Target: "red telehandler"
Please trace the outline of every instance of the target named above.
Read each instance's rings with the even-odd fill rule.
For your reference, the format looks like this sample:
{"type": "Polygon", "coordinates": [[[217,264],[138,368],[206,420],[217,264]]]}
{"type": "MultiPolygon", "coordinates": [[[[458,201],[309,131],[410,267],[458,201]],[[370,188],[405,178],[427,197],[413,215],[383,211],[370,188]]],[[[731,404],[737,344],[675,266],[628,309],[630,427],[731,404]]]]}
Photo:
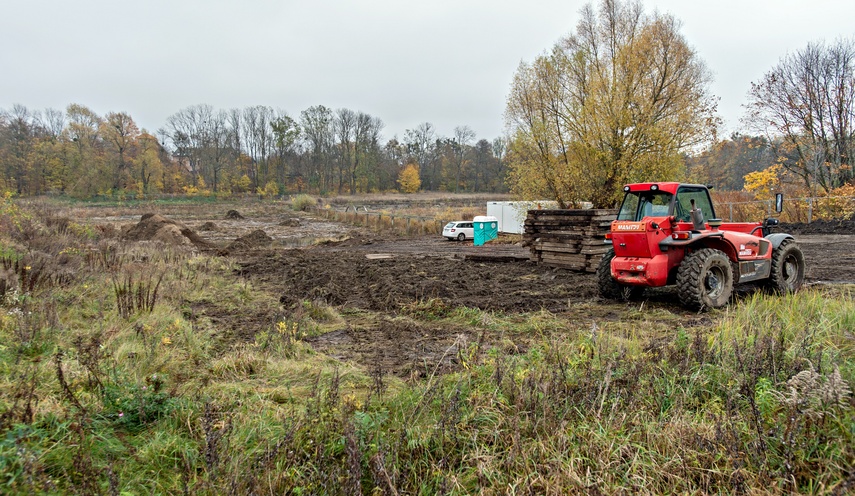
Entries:
{"type": "MultiPolygon", "coordinates": [[[[734,285],[748,282],[759,283],[777,293],[795,292],[804,282],[805,262],[803,254],[792,234],[772,233],[770,229],[778,224],[777,219],[769,218],[762,222],[724,223],[716,217],[708,188],[702,185],[671,182],[630,184],[624,187],[625,195],[617,217],[606,237],[614,246],[604,256],[597,270],[599,290],[603,297],[614,299],[632,299],[640,297],[645,288],[676,285],[680,301],[686,307],[696,310],[722,307],[729,301],[734,285]]],[[[777,211],[781,212],[781,197],[777,197],[777,211]]]]}

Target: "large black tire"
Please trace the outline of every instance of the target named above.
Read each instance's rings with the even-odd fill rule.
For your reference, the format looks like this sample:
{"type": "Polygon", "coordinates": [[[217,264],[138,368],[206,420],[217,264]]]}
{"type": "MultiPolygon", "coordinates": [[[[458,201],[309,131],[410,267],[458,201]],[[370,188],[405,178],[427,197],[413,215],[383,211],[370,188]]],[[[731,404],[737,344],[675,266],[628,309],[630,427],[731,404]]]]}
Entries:
{"type": "Polygon", "coordinates": [[[686,256],[678,269],[676,280],[679,298],[683,305],[694,310],[700,310],[723,307],[728,303],[733,289],[733,270],[729,259],[721,250],[706,248],[694,252],[686,256]]]}
{"type": "Polygon", "coordinates": [[[617,282],[611,275],[611,261],[615,256],[614,250],[610,248],[603,256],[599,264],[596,272],[600,296],[607,299],[627,301],[641,299],[645,289],[644,287],[623,285],[617,282]]]}
{"type": "Polygon", "coordinates": [[[773,251],[771,263],[771,273],[766,285],[769,290],[775,293],[782,294],[791,293],[800,289],[804,282],[805,264],[804,256],[800,248],[793,238],[786,239],[773,251]]]}

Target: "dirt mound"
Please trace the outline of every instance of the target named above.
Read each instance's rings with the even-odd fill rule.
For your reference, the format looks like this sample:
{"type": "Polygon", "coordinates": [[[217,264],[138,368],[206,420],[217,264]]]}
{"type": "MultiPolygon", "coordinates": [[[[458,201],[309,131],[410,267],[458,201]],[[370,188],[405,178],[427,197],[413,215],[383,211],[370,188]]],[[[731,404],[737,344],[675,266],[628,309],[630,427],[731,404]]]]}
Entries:
{"type": "Polygon", "coordinates": [[[776,232],[783,232],[796,235],[833,234],[855,234],[855,220],[819,220],[809,223],[797,223],[781,224],[777,227],[776,232]]]}
{"type": "Polygon", "coordinates": [[[158,231],[167,226],[173,226],[177,227],[179,231],[186,226],[176,221],[169,219],[158,214],[153,214],[149,213],[143,215],[138,223],[130,227],[123,235],[123,239],[129,241],[148,241],[153,239],[157,235],[158,231]]]}
{"type": "Polygon", "coordinates": [[[283,221],[278,224],[279,226],[290,227],[297,227],[301,226],[301,222],[300,219],[296,218],[290,218],[283,221]]]}
{"type": "Polygon", "coordinates": [[[262,230],[254,230],[249,234],[238,238],[226,247],[226,251],[231,252],[240,251],[264,247],[270,244],[274,240],[262,230]]]}
{"type": "Polygon", "coordinates": [[[244,217],[236,210],[229,210],[226,214],[225,218],[227,219],[236,220],[244,219],[244,217]]]}
{"type": "Polygon", "coordinates": [[[199,228],[200,231],[217,231],[221,230],[219,228],[214,222],[208,221],[201,225],[199,228]]]}
{"type": "Polygon", "coordinates": [[[162,216],[158,214],[147,213],[142,216],[140,222],[132,226],[123,234],[122,239],[126,241],[156,241],[175,246],[194,246],[201,249],[210,249],[214,246],[201,238],[184,224],[162,216]]]}
{"type": "Polygon", "coordinates": [[[157,230],[157,231],[151,240],[163,242],[163,243],[175,246],[188,245],[192,245],[189,239],[184,236],[180,227],[172,224],[166,224],[157,230]]]}

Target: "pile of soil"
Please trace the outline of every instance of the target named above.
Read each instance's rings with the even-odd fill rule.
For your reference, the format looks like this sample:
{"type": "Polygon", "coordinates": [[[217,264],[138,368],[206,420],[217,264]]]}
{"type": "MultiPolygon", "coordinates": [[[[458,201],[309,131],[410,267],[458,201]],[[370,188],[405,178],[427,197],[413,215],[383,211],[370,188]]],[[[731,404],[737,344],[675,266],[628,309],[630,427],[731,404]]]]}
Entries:
{"type": "Polygon", "coordinates": [[[217,231],[221,230],[219,228],[214,222],[208,221],[201,225],[199,228],[200,231],[217,231]]]}
{"type": "Polygon", "coordinates": [[[833,234],[855,234],[855,220],[819,220],[809,223],[795,223],[781,224],[776,228],[775,232],[783,232],[795,235],[810,235],[833,234]]]}
{"type": "Polygon", "coordinates": [[[229,253],[254,249],[258,248],[262,248],[273,242],[273,239],[262,230],[255,230],[250,233],[237,239],[228,245],[225,251],[229,253]]]}
{"type": "Polygon", "coordinates": [[[302,224],[301,223],[300,219],[296,218],[289,218],[279,223],[279,226],[290,227],[298,227],[302,224]]]}
{"type": "Polygon", "coordinates": [[[236,210],[229,210],[226,214],[225,218],[227,219],[236,220],[244,219],[244,217],[236,210]]]}
{"type": "Polygon", "coordinates": [[[181,223],[157,214],[147,213],[142,216],[140,222],[132,226],[122,234],[122,239],[126,241],[157,241],[174,246],[193,246],[200,249],[212,249],[213,245],[199,237],[196,233],[181,223]]]}

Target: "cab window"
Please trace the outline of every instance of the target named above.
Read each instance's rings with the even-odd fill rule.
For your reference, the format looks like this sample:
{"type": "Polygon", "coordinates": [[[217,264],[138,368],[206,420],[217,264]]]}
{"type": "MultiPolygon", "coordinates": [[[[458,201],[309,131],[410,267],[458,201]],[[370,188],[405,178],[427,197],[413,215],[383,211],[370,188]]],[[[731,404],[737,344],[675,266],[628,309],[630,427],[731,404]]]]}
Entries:
{"type": "Polygon", "coordinates": [[[694,200],[696,208],[700,209],[705,219],[715,218],[715,213],[707,189],[702,187],[682,186],[677,190],[677,199],[675,207],[675,215],[679,221],[690,222],[691,201],[694,200]]]}
{"type": "Polygon", "coordinates": [[[639,221],[645,217],[649,216],[660,217],[668,216],[672,196],[670,193],[659,191],[645,191],[643,192],[627,192],[618,214],[618,220],[622,220],[639,221]]]}

